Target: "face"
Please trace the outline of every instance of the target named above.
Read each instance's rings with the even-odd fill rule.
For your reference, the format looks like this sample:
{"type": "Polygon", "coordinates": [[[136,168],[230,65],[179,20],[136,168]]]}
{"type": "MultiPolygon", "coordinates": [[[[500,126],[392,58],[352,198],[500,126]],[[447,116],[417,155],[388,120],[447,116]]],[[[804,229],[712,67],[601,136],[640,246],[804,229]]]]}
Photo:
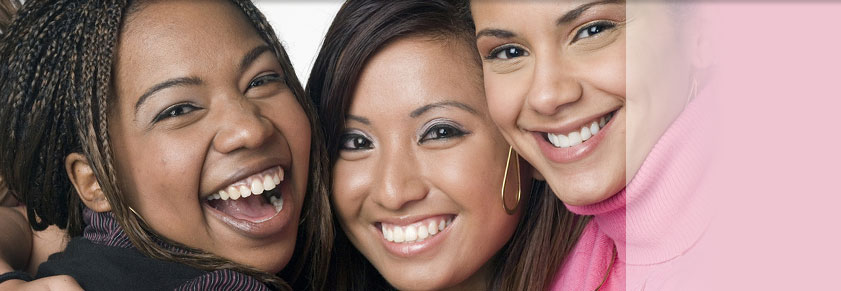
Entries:
{"type": "Polygon", "coordinates": [[[293,253],[301,207],[306,189],[310,140],[310,127],[305,114],[292,92],[285,84],[283,71],[272,50],[237,8],[226,2],[158,1],[143,7],[127,19],[119,44],[115,68],[116,103],[109,113],[112,121],[109,130],[114,148],[118,180],[130,204],[153,230],[166,238],[272,273],[281,270],[293,253]]]}
{"type": "MultiPolygon", "coordinates": [[[[471,286],[487,279],[487,263],[502,247],[513,233],[520,214],[509,215],[502,209],[500,193],[508,150],[508,145],[497,131],[488,114],[478,66],[469,61],[472,50],[465,44],[449,41],[414,37],[397,41],[386,46],[369,60],[361,75],[348,112],[340,153],[334,168],[334,205],[349,239],[392,285],[400,289],[476,288],[471,286]]],[[[516,197],[517,183],[513,170],[506,185],[506,197],[516,197]]]]}
{"type": "Polygon", "coordinates": [[[620,191],[625,185],[626,84],[625,75],[625,6],[623,1],[536,1],[532,2],[472,1],[471,6],[477,30],[477,46],[482,57],[487,99],[491,116],[513,147],[540,172],[560,199],[569,205],[583,205],[599,202],[620,191]]]}

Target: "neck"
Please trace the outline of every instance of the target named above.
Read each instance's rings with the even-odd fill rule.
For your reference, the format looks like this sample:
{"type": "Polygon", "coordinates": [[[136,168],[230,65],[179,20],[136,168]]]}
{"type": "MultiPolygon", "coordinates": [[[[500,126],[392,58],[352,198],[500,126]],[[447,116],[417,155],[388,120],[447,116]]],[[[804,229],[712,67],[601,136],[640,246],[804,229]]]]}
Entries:
{"type": "Polygon", "coordinates": [[[485,290],[487,289],[492,278],[492,274],[493,270],[491,261],[492,262],[496,260],[496,258],[492,258],[492,259],[473,274],[465,280],[456,285],[441,289],[442,291],[469,290],[485,290]]]}

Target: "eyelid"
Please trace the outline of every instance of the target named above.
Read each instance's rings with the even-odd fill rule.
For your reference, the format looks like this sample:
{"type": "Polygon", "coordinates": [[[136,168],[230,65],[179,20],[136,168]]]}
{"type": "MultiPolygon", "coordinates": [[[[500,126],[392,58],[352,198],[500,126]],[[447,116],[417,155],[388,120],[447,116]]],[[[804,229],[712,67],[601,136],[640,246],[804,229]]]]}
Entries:
{"type": "MultiPolygon", "coordinates": [[[[571,39],[570,44],[585,38],[579,38],[579,35],[585,31],[585,30],[597,25],[610,26],[603,31],[598,34],[600,34],[608,30],[617,29],[623,23],[604,19],[599,19],[601,20],[596,20],[588,22],[580,26],[576,29],[574,29],[574,33],[571,39]]],[[[587,38],[594,37],[592,36],[586,37],[587,38]]]]}
{"type": "MultiPolygon", "coordinates": [[[[513,47],[522,50],[525,54],[522,56],[526,56],[530,55],[530,52],[522,46],[518,44],[512,43],[508,43],[501,45],[497,46],[490,50],[490,51],[487,56],[482,57],[486,60],[494,61],[495,60],[501,60],[495,56],[497,56],[497,55],[505,50],[513,47]]],[[[509,59],[501,59],[504,60],[511,60],[509,59]]]]}
{"type": "Polygon", "coordinates": [[[153,124],[157,123],[161,121],[170,118],[167,116],[165,116],[166,113],[178,107],[186,105],[193,107],[193,108],[194,109],[187,113],[189,113],[203,108],[191,102],[181,102],[169,106],[164,109],[157,114],[155,116],[151,122],[149,123],[153,124]]]}
{"type": "Polygon", "coordinates": [[[472,133],[468,130],[462,126],[458,123],[452,120],[448,119],[433,119],[425,124],[421,129],[418,138],[418,145],[423,143],[427,140],[424,140],[425,136],[431,132],[429,131],[438,126],[444,125],[449,126],[461,132],[460,134],[453,137],[458,137],[466,135],[472,133]]]}

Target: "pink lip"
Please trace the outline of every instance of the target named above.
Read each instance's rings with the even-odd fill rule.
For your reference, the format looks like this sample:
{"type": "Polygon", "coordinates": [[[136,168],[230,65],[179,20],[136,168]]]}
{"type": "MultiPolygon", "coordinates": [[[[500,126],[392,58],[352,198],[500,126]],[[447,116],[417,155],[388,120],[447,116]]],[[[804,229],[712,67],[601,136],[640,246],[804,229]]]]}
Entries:
{"type": "Polygon", "coordinates": [[[268,238],[283,231],[292,219],[292,211],[295,202],[292,198],[290,185],[287,181],[283,181],[279,187],[281,190],[281,195],[284,201],[283,209],[273,217],[265,221],[259,222],[254,222],[238,219],[221,212],[210,206],[204,201],[202,205],[206,212],[245,237],[256,239],[268,238]]]}
{"type": "Polygon", "coordinates": [[[617,111],[611,119],[598,133],[582,143],[573,147],[561,148],[555,147],[544,138],[545,132],[532,132],[532,133],[544,155],[550,160],[557,163],[568,163],[580,160],[586,157],[593,152],[608,133],[612,127],[612,125],[617,118],[619,111],[617,111]]]}
{"type": "MultiPolygon", "coordinates": [[[[381,241],[388,252],[395,256],[403,258],[409,258],[419,254],[433,250],[445,240],[451,229],[457,222],[457,216],[453,218],[452,224],[446,227],[443,231],[420,242],[408,243],[397,243],[386,240],[381,231],[376,225],[372,226],[376,235],[379,235],[381,241]]],[[[421,219],[415,219],[413,222],[422,220],[428,218],[435,217],[433,216],[428,216],[421,219]]],[[[398,225],[406,225],[412,223],[394,223],[398,225]]]]}

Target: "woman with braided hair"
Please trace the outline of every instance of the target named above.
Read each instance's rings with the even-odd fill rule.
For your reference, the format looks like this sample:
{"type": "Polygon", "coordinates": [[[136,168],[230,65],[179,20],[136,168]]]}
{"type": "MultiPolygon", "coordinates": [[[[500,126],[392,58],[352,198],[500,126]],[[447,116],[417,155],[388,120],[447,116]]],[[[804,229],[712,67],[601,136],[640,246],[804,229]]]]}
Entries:
{"type": "Polygon", "coordinates": [[[24,5],[0,42],[0,102],[6,104],[0,111],[0,171],[10,190],[25,204],[30,225],[37,231],[54,224],[67,229],[72,239],[64,251],[40,266],[37,277],[68,274],[86,289],[259,289],[322,288],[333,235],[326,189],[327,176],[324,149],[313,106],[305,96],[285,52],[265,19],[249,1],[50,1],[29,1],[24,5]]]}

